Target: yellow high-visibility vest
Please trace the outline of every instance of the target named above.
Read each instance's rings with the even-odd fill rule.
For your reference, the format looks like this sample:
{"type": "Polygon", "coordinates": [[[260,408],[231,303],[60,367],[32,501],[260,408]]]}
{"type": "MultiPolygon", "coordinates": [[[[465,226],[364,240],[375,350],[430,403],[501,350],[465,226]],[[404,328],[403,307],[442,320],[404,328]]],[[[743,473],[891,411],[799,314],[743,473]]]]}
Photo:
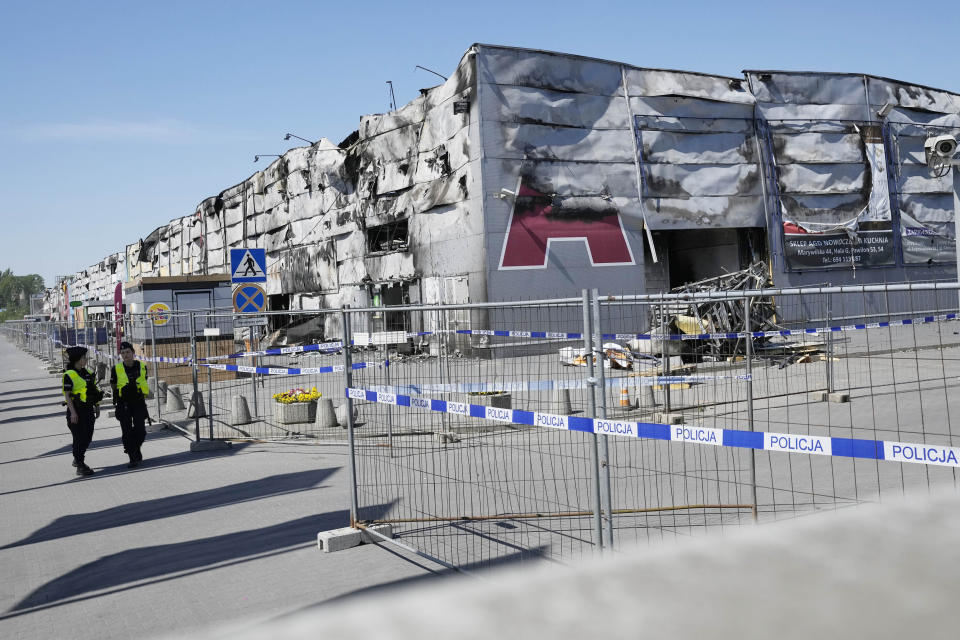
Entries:
{"type": "MultiPolygon", "coordinates": [[[[73,387],[70,393],[71,396],[79,397],[80,401],[86,403],[87,399],[87,381],[82,377],[74,369],[67,369],[66,374],[71,380],[73,387]]],[[[87,367],[87,372],[93,381],[93,372],[87,367]]],[[[95,380],[93,383],[94,388],[97,388],[95,380]]]]}
{"type": "MultiPolygon", "coordinates": [[[[139,374],[135,381],[136,386],[145,398],[149,393],[149,387],[146,378],[147,370],[144,362],[139,362],[139,374]]],[[[124,364],[121,362],[115,365],[118,393],[129,384],[130,380],[126,373],[124,364]]]]}

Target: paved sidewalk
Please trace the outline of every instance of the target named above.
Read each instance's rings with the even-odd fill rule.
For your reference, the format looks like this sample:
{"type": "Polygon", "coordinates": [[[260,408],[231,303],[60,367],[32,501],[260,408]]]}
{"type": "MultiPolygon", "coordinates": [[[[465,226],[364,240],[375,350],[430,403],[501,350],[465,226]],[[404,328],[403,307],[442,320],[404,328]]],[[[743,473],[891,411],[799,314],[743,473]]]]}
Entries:
{"type": "Polygon", "coordinates": [[[235,621],[266,620],[371,587],[429,576],[432,568],[373,544],[330,555],[316,550],[316,532],[347,525],[346,447],[336,445],[284,444],[239,444],[225,452],[189,453],[189,441],[173,430],[151,429],[144,447],[145,463],[139,469],[127,470],[117,420],[101,416],[86,460],[97,472],[87,479],[74,476],[58,376],[47,374],[38,361],[0,337],[0,638],[142,638],[235,621]]]}

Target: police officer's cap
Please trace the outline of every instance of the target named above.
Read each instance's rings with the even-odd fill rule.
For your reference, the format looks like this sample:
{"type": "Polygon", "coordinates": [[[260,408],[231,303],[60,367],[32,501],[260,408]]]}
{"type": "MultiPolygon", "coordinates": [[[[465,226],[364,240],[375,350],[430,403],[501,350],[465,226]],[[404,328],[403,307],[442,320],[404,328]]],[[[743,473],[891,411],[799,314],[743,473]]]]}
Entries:
{"type": "Polygon", "coordinates": [[[73,346],[66,349],[67,356],[70,364],[74,364],[81,358],[87,354],[88,350],[84,347],[77,346],[73,346]]]}

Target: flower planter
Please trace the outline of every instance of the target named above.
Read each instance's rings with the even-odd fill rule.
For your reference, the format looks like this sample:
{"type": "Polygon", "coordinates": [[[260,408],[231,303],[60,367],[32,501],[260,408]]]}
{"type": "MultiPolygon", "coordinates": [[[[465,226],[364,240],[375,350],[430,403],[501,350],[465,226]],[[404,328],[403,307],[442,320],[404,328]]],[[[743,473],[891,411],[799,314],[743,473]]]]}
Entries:
{"type": "Polygon", "coordinates": [[[317,405],[316,401],[309,402],[283,403],[275,403],[275,419],[281,424],[313,423],[316,417],[317,405]]]}

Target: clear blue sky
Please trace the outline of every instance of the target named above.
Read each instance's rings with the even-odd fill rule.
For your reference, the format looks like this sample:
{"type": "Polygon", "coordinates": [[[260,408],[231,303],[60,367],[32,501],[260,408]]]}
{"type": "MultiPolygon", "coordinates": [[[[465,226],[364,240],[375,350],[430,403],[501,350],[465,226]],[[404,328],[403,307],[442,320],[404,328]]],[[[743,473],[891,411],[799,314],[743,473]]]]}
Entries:
{"type": "Polygon", "coordinates": [[[356,128],[362,115],[388,109],[387,80],[392,80],[401,106],[439,79],[414,67],[419,64],[449,76],[470,44],[478,42],[555,50],[647,66],[736,75],[743,69],[819,70],[869,73],[960,92],[960,11],[950,3],[833,2],[547,2],[276,2],[217,1],[105,2],[4,2],[0,11],[0,264],[20,274],[39,273],[51,284],[54,276],[83,269],[174,218],[191,213],[201,200],[245,179],[256,169],[253,154],[280,153],[292,145],[281,138],[288,131],[310,139],[325,137],[338,142],[356,128]]]}

